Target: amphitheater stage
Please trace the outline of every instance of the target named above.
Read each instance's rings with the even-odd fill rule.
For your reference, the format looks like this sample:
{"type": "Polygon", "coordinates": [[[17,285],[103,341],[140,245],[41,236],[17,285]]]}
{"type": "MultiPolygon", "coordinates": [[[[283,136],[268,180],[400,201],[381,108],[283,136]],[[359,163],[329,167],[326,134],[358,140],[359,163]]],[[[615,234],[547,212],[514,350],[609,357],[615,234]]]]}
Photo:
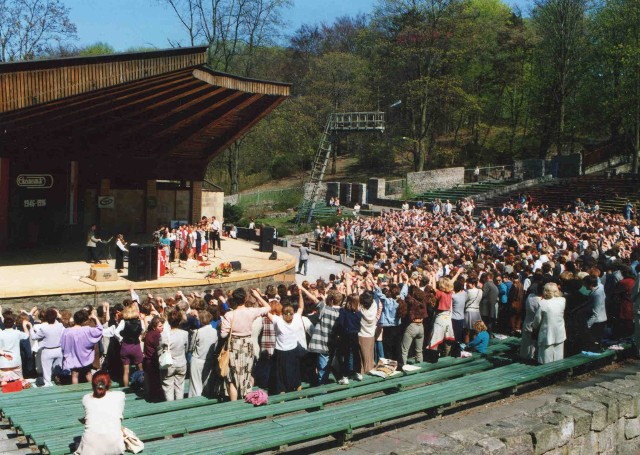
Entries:
{"type": "MultiPolygon", "coordinates": [[[[147,293],[168,297],[180,289],[185,293],[220,287],[227,289],[241,286],[262,288],[271,283],[294,282],[296,259],[289,254],[278,252],[276,260],[269,260],[270,253],[260,252],[257,244],[249,241],[225,239],[222,245],[223,249],[203,261],[181,261],[172,263],[173,273],[164,275],[157,280],[135,282],[127,279],[127,270],[119,274],[116,281],[97,282],[89,278],[91,265],[83,261],[68,261],[69,253],[43,252],[25,253],[14,258],[6,257],[0,263],[0,303],[4,308],[11,307],[25,308],[35,305],[54,305],[60,308],[74,309],[83,304],[100,302],[106,300],[115,303],[126,297],[130,288],[135,289],[141,297],[147,293]],[[204,277],[221,262],[239,261],[242,268],[226,277],[213,279],[204,277]]],[[[83,250],[76,248],[78,257],[84,257],[83,250]]],[[[107,260],[108,265],[114,269],[115,260],[107,260]]]]}

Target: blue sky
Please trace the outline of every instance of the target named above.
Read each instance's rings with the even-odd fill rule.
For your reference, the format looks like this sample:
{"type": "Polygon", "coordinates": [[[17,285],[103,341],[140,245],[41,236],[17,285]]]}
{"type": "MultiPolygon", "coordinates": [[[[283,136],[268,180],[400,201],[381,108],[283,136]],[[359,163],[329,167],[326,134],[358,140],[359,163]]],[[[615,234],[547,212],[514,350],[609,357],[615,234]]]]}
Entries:
{"type": "MultiPolygon", "coordinates": [[[[131,47],[144,47],[170,48],[168,38],[187,46],[186,34],[180,26],[172,11],[159,0],[62,0],[70,9],[71,20],[76,24],[78,31],[78,45],[83,46],[100,41],[108,43],[118,51],[123,51],[131,47]]],[[[301,24],[315,24],[321,22],[331,23],[335,18],[346,15],[367,14],[372,12],[378,0],[293,0],[294,6],[284,12],[284,17],[288,24],[284,34],[292,34],[301,24]]],[[[523,4],[528,0],[506,0],[510,5],[513,1],[523,4]]]]}
{"type": "MultiPolygon", "coordinates": [[[[187,45],[186,34],[179,26],[178,21],[170,10],[158,0],[62,0],[70,9],[70,18],[76,24],[78,31],[78,40],[77,45],[82,46],[100,41],[108,43],[118,51],[123,51],[130,47],[153,46],[160,48],[170,48],[168,40],[181,41],[183,45],[187,45]]],[[[288,24],[286,33],[291,33],[301,25],[322,22],[332,22],[334,18],[345,15],[353,15],[372,12],[377,0],[294,0],[294,7],[285,11],[284,17],[288,24]]]]}

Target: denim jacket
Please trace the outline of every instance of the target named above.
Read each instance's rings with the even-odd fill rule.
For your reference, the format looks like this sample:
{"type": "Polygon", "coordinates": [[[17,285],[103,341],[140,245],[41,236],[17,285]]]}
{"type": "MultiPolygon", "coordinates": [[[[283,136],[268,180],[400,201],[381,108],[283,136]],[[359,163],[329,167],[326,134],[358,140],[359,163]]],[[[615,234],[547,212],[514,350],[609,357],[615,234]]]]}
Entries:
{"type": "MultiPolygon", "coordinates": [[[[388,298],[384,295],[379,287],[376,287],[374,291],[374,297],[376,304],[380,305],[382,302],[382,312],[379,320],[378,325],[383,327],[388,326],[396,326],[400,325],[400,318],[397,316],[396,311],[398,307],[398,303],[396,299],[388,298]]],[[[404,299],[408,293],[408,286],[404,283],[399,295],[399,299],[404,299]]]]}

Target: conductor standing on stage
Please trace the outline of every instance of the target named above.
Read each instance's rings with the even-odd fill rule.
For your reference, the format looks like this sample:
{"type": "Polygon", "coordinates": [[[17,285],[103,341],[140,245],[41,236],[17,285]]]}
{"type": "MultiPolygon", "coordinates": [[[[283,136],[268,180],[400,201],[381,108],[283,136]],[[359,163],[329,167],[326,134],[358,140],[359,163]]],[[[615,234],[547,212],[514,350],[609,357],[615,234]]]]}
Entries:
{"type": "Polygon", "coordinates": [[[211,232],[213,235],[213,248],[215,251],[216,247],[216,243],[217,245],[217,249],[221,251],[221,225],[219,221],[217,220],[215,216],[212,217],[211,226],[211,232]]]}
{"type": "Polygon", "coordinates": [[[88,262],[97,263],[101,263],[98,257],[97,252],[97,243],[102,241],[101,239],[96,237],[96,226],[95,224],[90,227],[87,236],[87,242],[86,244],[87,248],[88,262]]]}

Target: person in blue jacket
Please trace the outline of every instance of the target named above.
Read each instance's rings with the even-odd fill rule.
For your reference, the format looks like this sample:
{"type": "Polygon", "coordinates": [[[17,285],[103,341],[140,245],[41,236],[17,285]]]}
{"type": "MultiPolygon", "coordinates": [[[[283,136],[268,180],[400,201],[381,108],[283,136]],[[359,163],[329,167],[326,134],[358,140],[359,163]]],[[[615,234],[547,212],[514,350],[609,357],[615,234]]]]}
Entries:
{"type": "Polygon", "coordinates": [[[487,328],[483,321],[479,320],[474,323],[473,328],[476,333],[476,335],[472,341],[466,346],[466,350],[470,351],[474,351],[485,355],[489,344],[489,334],[487,328]]]}

